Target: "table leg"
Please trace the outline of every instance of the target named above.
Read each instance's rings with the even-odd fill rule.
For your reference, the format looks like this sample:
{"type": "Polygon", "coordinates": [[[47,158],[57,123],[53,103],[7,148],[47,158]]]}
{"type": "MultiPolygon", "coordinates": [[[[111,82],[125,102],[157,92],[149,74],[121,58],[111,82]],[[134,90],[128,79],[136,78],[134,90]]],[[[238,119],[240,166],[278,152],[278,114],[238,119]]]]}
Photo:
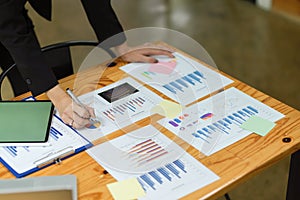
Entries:
{"type": "Polygon", "coordinates": [[[290,166],[288,182],[286,197],[286,200],[296,200],[300,198],[300,150],[299,150],[291,155],[290,166]]]}

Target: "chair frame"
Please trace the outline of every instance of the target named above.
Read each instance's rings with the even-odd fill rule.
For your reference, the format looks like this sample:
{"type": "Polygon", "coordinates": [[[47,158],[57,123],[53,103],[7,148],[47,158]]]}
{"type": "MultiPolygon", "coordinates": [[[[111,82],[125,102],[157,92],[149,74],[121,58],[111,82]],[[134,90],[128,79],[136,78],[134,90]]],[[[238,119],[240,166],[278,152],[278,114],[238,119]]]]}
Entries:
{"type": "MultiPolygon", "coordinates": [[[[112,58],[115,58],[116,56],[114,52],[110,49],[104,47],[99,44],[99,42],[91,41],[64,41],[66,42],[61,42],[53,44],[51,44],[41,48],[41,51],[44,52],[50,51],[56,49],[68,47],[77,46],[93,46],[101,48],[107,52],[112,58]]],[[[1,86],[5,78],[11,70],[16,66],[15,62],[14,64],[0,74],[0,101],[2,101],[2,97],[1,86]]],[[[113,61],[112,63],[110,63],[106,66],[110,67],[115,65],[113,61]]]]}

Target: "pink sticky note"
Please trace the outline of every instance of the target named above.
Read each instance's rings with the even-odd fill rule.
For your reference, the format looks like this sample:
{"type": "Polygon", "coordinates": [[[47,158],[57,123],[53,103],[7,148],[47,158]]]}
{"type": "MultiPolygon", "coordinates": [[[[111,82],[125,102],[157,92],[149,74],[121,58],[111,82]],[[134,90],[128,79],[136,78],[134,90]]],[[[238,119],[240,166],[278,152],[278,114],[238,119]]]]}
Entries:
{"type": "Polygon", "coordinates": [[[175,60],[170,60],[172,61],[165,62],[161,61],[157,63],[150,64],[150,66],[148,70],[150,72],[165,74],[171,74],[174,70],[176,66],[176,64],[177,64],[175,60]]]}

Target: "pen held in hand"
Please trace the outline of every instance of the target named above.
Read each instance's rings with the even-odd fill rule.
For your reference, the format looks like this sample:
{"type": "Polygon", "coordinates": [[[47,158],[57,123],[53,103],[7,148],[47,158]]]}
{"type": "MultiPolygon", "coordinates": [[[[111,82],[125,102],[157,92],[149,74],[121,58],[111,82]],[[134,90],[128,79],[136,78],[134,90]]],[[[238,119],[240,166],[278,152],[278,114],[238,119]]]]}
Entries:
{"type": "MultiPolygon", "coordinates": [[[[77,96],[75,96],[75,95],[68,87],[66,90],[67,94],[71,97],[74,102],[79,105],[83,108],[86,109],[87,112],[89,112],[86,107],[85,104],[84,104],[79,100],[77,96]]],[[[94,124],[95,123],[101,123],[100,121],[92,117],[91,118],[90,116],[89,121],[94,124]]]]}

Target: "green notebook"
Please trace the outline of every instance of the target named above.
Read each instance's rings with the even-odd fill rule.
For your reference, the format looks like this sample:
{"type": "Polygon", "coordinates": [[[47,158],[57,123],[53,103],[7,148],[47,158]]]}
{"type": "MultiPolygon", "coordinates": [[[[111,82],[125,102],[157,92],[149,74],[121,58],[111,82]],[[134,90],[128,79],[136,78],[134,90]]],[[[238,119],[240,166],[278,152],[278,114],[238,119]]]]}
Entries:
{"type": "Polygon", "coordinates": [[[54,107],[51,101],[4,101],[0,103],[0,146],[20,146],[43,145],[39,143],[46,143],[48,140],[51,124],[53,112],[54,107]]]}

